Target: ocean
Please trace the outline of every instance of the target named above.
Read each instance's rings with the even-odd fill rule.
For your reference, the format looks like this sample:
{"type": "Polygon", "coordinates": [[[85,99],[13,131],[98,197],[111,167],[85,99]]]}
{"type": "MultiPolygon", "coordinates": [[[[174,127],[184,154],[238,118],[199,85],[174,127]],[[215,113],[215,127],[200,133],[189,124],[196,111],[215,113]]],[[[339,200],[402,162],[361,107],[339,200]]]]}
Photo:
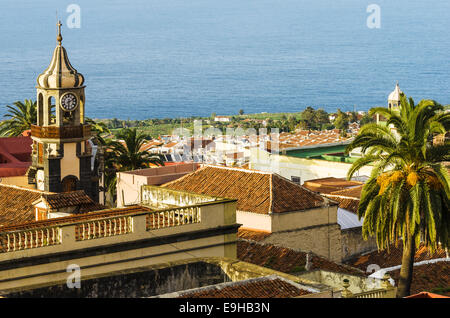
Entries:
{"type": "Polygon", "coordinates": [[[132,119],[200,116],[237,114],[240,108],[247,113],[272,112],[295,112],[311,106],[332,112],[339,108],[343,110],[367,110],[374,106],[386,105],[388,94],[394,89],[397,79],[402,90],[417,101],[424,98],[436,100],[443,104],[450,104],[450,1],[378,0],[363,1],[359,0],[130,0],[2,0],[0,14],[0,119],[6,113],[6,105],[18,100],[35,99],[36,78],[49,64],[56,41],[56,10],[63,24],[63,46],[67,49],[71,64],[86,77],[86,111],[88,117],[132,119]],[[65,12],[71,3],[80,7],[80,28],[68,28],[67,21],[71,13],[65,12]],[[380,7],[380,28],[369,28],[366,21],[372,13],[366,10],[371,3],[380,7]]]}

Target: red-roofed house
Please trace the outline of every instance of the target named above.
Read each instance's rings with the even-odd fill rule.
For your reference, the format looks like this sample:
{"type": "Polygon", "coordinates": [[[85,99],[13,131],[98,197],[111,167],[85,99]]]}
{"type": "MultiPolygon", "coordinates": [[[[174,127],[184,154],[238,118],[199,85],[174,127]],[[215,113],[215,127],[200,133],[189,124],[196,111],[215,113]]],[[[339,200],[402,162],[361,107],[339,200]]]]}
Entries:
{"type": "Polygon", "coordinates": [[[160,185],[172,181],[196,170],[201,166],[197,163],[171,162],[166,162],[165,166],[161,166],[117,173],[117,207],[121,207],[133,204],[139,203],[141,196],[141,185],[160,185]]]}
{"type": "Polygon", "coordinates": [[[426,292],[420,292],[420,293],[405,297],[406,298],[450,298],[450,297],[445,296],[437,294],[426,292]]]}
{"type": "Polygon", "coordinates": [[[274,173],[243,169],[206,165],[200,169],[176,180],[165,184],[162,186],[172,189],[213,196],[237,199],[236,220],[246,228],[271,233],[262,240],[266,243],[280,244],[288,247],[311,251],[328,258],[340,262],[342,257],[341,240],[341,232],[337,220],[337,204],[330,200],[274,173]]]}
{"type": "Polygon", "coordinates": [[[28,168],[31,164],[32,140],[30,136],[22,136],[18,137],[0,138],[0,178],[20,176],[24,176],[27,172],[28,168]]]}

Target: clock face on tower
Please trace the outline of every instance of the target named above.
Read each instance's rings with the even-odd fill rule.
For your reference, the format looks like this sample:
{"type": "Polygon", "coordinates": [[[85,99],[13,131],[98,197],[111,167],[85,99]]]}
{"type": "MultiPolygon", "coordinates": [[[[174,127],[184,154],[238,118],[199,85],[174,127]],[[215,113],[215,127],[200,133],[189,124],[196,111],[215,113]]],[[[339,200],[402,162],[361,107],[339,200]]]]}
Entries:
{"type": "Polygon", "coordinates": [[[73,111],[77,106],[77,98],[74,94],[70,93],[67,93],[62,96],[60,101],[61,105],[61,108],[66,111],[73,111]]]}

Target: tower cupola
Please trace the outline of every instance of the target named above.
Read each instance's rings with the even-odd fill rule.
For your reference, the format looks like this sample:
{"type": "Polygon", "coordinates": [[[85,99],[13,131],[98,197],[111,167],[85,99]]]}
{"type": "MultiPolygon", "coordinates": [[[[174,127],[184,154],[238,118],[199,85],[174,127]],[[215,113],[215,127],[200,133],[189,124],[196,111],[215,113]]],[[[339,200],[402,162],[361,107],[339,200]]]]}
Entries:
{"type": "Polygon", "coordinates": [[[57,45],[53,53],[52,59],[48,68],[41,74],[37,77],[37,83],[39,87],[49,89],[72,88],[82,87],[84,83],[84,78],[82,74],[77,72],[77,71],[70,63],[66,49],[62,46],[61,23],[59,20],[58,25],[57,45]]]}
{"type": "Polygon", "coordinates": [[[399,86],[398,81],[397,81],[395,89],[389,94],[388,99],[388,108],[391,109],[398,109],[400,105],[401,97],[401,95],[404,93],[400,90],[399,86]]]}

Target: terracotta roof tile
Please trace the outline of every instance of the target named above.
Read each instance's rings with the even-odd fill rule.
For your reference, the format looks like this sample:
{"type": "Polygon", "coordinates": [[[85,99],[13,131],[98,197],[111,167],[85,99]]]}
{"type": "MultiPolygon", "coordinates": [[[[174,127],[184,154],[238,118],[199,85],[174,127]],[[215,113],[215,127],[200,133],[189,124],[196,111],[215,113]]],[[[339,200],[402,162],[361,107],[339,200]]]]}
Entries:
{"type": "Polygon", "coordinates": [[[339,196],[329,195],[325,195],[327,194],[323,195],[330,199],[337,202],[339,206],[339,208],[344,209],[351,212],[356,213],[358,209],[360,200],[359,199],[345,198],[339,196]]]}
{"type": "MultiPolygon", "coordinates": [[[[240,260],[258,265],[268,267],[272,269],[286,273],[298,273],[306,270],[307,253],[297,250],[270,244],[266,244],[239,239],[237,243],[237,255],[240,260]]],[[[342,264],[338,264],[310,252],[310,259],[309,270],[322,270],[349,274],[362,276],[364,274],[361,270],[342,264]]]]}
{"type": "Polygon", "coordinates": [[[179,298],[291,298],[313,293],[307,290],[302,289],[300,285],[274,275],[272,276],[260,277],[241,281],[224,283],[205,287],[181,292],[179,298]]]}
{"type": "MultiPolygon", "coordinates": [[[[450,262],[437,262],[437,263],[418,265],[414,266],[413,273],[413,277],[411,285],[411,293],[414,294],[419,293],[424,291],[428,292],[437,293],[447,296],[450,296],[450,262]]],[[[389,273],[394,280],[397,287],[399,280],[400,269],[389,272],[389,273]]]]}
{"type": "Polygon", "coordinates": [[[341,190],[336,191],[329,193],[332,195],[337,195],[341,196],[354,198],[356,199],[360,199],[362,190],[364,185],[360,185],[358,186],[351,187],[341,190]]]}
{"type": "Polygon", "coordinates": [[[0,184],[0,226],[12,226],[29,222],[33,222],[35,219],[34,204],[42,198],[53,208],[57,209],[59,208],[75,206],[79,206],[79,212],[84,213],[92,211],[96,211],[105,209],[104,206],[96,203],[87,196],[82,190],[68,193],[56,193],[48,192],[8,185],[4,185],[0,184]]]}
{"type": "MultiPolygon", "coordinates": [[[[380,251],[376,251],[359,256],[348,261],[346,263],[352,266],[359,268],[364,271],[366,271],[368,266],[372,264],[376,264],[382,268],[385,268],[394,266],[401,265],[402,261],[403,243],[399,242],[397,247],[393,244],[390,246],[389,251],[387,249],[380,251]]],[[[444,249],[438,249],[435,253],[431,255],[422,243],[417,250],[415,256],[415,262],[439,258],[446,258],[446,253],[444,249]]]]}
{"type": "Polygon", "coordinates": [[[179,190],[238,200],[237,205],[237,210],[265,214],[304,210],[319,207],[325,205],[328,200],[321,196],[310,191],[276,174],[252,170],[213,166],[204,166],[204,167],[190,174],[186,175],[181,178],[166,184],[163,187],[179,190]]]}
{"type": "MultiPolygon", "coordinates": [[[[82,189],[77,191],[67,192],[63,193],[59,193],[43,194],[42,197],[46,202],[50,208],[55,209],[67,207],[78,206],[88,206],[96,204],[82,189]]],[[[97,207],[101,207],[100,205],[97,207]]]]}
{"type": "Polygon", "coordinates": [[[123,208],[115,208],[89,212],[81,214],[75,214],[65,217],[61,217],[38,221],[28,221],[23,223],[5,226],[0,228],[0,232],[18,230],[20,230],[45,227],[60,224],[75,222],[85,221],[104,218],[109,217],[132,214],[137,213],[144,212],[148,212],[152,211],[151,209],[143,206],[136,205],[123,208]]]}
{"type": "Polygon", "coordinates": [[[240,227],[238,230],[238,237],[244,239],[256,241],[260,241],[266,238],[271,235],[271,232],[258,230],[251,229],[240,227]]]}
{"type": "Polygon", "coordinates": [[[10,137],[0,138],[0,177],[4,177],[21,176],[25,175],[28,168],[31,164],[31,150],[32,141],[31,137],[27,136],[28,137],[19,136],[21,137],[10,137]]]}
{"type": "Polygon", "coordinates": [[[426,292],[420,292],[420,293],[405,297],[406,298],[450,298],[450,297],[437,294],[426,292]]]}
{"type": "Polygon", "coordinates": [[[0,225],[11,225],[35,220],[35,214],[33,210],[33,202],[39,199],[43,192],[36,190],[27,189],[14,186],[4,185],[0,184],[0,225]]]}
{"type": "Polygon", "coordinates": [[[318,192],[323,194],[327,194],[357,186],[362,185],[362,182],[343,179],[341,178],[328,177],[324,178],[309,180],[304,182],[303,186],[307,188],[312,191],[318,192]]]}

